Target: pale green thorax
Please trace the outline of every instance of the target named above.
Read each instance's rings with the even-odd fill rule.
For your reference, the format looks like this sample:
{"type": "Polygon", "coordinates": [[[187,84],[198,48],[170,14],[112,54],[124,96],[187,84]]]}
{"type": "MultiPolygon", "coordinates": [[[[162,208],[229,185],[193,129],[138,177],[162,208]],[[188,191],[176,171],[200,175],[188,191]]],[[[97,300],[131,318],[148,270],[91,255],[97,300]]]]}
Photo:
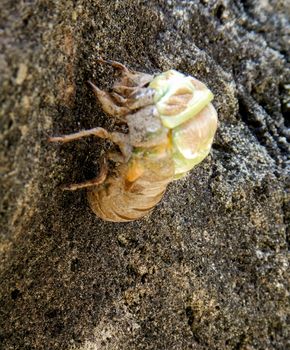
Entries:
{"type": "Polygon", "coordinates": [[[153,79],[149,86],[156,91],[154,99],[154,102],[159,113],[163,124],[166,128],[172,129],[190,119],[204,108],[213,98],[213,94],[204,84],[193,78],[185,75],[174,70],[169,70],[169,71],[162,73],[153,79]],[[191,99],[187,103],[185,108],[175,115],[166,115],[166,112],[169,106],[168,104],[171,98],[175,96],[182,96],[180,91],[184,90],[186,95],[191,95],[191,99]]]}
{"type": "Polygon", "coordinates": [[[154,102],[159,113],[162,123],[166,128],[171,129],[172,136],[173,158],[175,166],[175,178],[179,178],[199,163],[209,154],[213,139],[217,126],[217,115],[215,110],[210,102],[213,98],[212,92],[202,83],[198,80],[190,76],[187,76],[174,70],[170,70],[155,77],[150,84],[149,87],[155,90],[154,102]]]}

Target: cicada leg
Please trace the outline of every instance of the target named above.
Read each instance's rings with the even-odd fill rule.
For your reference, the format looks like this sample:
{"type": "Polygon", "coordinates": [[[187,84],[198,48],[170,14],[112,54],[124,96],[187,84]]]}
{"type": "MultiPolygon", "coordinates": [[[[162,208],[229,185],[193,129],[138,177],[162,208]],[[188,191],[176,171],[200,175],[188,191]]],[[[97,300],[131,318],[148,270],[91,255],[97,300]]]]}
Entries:
{"type": "Polygon", "coordinates": [[[48,142],[60,142],[65,143],[73,141],[80,139],[84,137],[93,136],[99,137],[104,139],[108,139],[119,146],[121,152],[125,158],[125,159],[129,159],[130,155],[131,155],[132,147],[129,142],[129,138],[128,135],[117,132],[110,133],[106,129],[99,127],[87,130],[83,130],[76,133],[65,135],[54,137],[49,137],[48,142]]]}
{"type": "Polygon", "coordinates": [[[148,84],[153,80],[154,76],[149,74],[144,73],[135,71],[129,69],[124,65],[116,61],[110,60],[105,60],[100,58],[96,61],[103,64],[108,64],[115,68],[120,70],[122,73],[121,79],[114,84],[113,89],[116,92],[126,96],[133,94],[141,88],[145,87],[148,84]]]}
{"type": "MultiPolygon", "coordinates": [[[[124,134],[116,132],[111,133],[101,127],[95,128],[81,131],[76,133],[54,137],[50,137],[48,140],[51,142],[60,142],[65,143],[80,139],[84,137],[92,136],[96,136],[102,138],[111,140],[113,143],[117,144],[121,152],[117,158],[118,152],[113,152],[109,153],[108,158],[113,160],[119,162],[126,162],[130,157],[132,148],[129,143],[128,136],[124,134]],[[113,153],[115,155],[114,160],[113,157],[113,153]]],[[[75,190],[99,185],[104,182],[107,176],[108,170],[107,162],[107,158],[103,157],[101,164],[100,174],[97,177],[81,183],[71,184],[63,187],[64,190],[75,190]]]]}
{"type": "Polygon", "coordinates": [[[103,183],[106,179],[108,172],[108,166],[106,157],[102,157],[102,160],[99,175],[96,177],[92,179],[88,180],[84,182],[72,184],[65,186],[62,187],[63,190],[68,190],[73,191],[79,189],[86,188],[99,185],[103,183]]]}
{"type": "Polygon", "coordinates": [[[66,135],[59,136],[53,137],[49,137],[48,140],[50,142],[58,142],[65,143],[73,141],[80,139],[84,137],[92,136],[96,136],[101,138],[108,139],[110,133],[106,130],[100,127],[99,127],[91,129],[79,131],[79,132],[66,135]]]}
{"type": "MultiPolygon", "coordinates": [[[[122,96],[116,96],[100,89],[90,81],[87,81],[93,89],[95,95],[100,102],[104,111],[108,114],[117,118],[122,122],[126,123],[126,121],[123,117],[127,115],[131,110],[124,104],[125,100],[126,99],[122,100],[122,96]]],[[[96,61],[103,64],[108,64],[122,71],[126,76],[131,74],[128,68],[122,64],[118,62],[110,60],[105,60],[100,58],[96,61]]]]}
{"type": "Polygon", "coordinates": [[[119,62],[111,60],[105,60],[101,58],[98,58],[97,61],[98,62],[102,64],[108,64],[115,68],[119,69],[126,72],[129,72],[129,70],[126,66],[119,62]]]}
{"type": "Polygon", "coordinates": [[[130,112],[130,109],[127,107],[123,105],[123,106],[118,105],[114,100],[111,95],[111,94],[107,92],[100,89],[95,85],[92,82],[88,81],[88,82],[91,86],[95,95],[100,102],[104,111],[108,114],[117,118],[124,122],[125,122],[125,118],[121,118],[125,116],[130,112]]]}

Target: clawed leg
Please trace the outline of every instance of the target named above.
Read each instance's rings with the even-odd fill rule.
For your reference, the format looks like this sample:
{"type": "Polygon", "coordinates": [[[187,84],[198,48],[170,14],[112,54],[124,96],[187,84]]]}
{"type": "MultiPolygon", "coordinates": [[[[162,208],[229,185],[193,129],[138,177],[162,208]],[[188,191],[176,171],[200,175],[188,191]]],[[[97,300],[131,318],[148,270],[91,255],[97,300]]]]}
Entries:
{"type": "Polygon", "coordinates": [[[109,64],[113,67],[119,69],[122,73],[121,79],[114,84],[113,89],[115,92],[123,94],[121,95],[129,96],[129,94],[133,93],[138,89],[144,87],[152,81],[154,77],[153,75],[135,71],[129,69],[124,65],[118,62],[110,60],[105,60],[100,58],[96,61],[103,64],[109,64]]]}
{"type": "Polygon", "coordinates": [[[98,62],[102,64],[108,64],[115,68],[121,70],[124,76],[125,75],[133,82],[135,86],[137,86],[141,87],[145,85],[150,82],[153,78],[153,76],[148,74],[128,69],[126,66],[119,62],[111,60],[105,60],[101,58],[98,58],[97,61],[98,62]]]}
{"type": "Polygon", "coordinates": [[[79,189],[86,188],[99,185],[103,183],[106,179],[108,171],[108,167],[106,158],[104,156],[102,159],[100,171],[98,176],[97,177],[87,181],[80,183],[71,184],[66,186],[62,187],[63,190],[68,190],[73,191],[79,189]]]}
{"type": "Polygon", "coordinates": [[[96,136],[104,139],[108,139],[119,146],[121,152],[126,159],[130,159],[129,158],[131,154],[132,148],[129,143],[128,135],[116,132],[111,133],[101,127],[97,127],[92,129],[80,131],[76,133],[65,135],[54,137],[49,137],[48,142],[60,142],[65,143],[80,139],[84,137],[92,136],[96,136]]]}
{"type": "MultiPolygon", "coordinates": [[[[109,153],[109,158],[115,161],[122,162],[126,162],[130,158],[131,154],[132,148],[129,143],[128,136],[124,134],[116,132],[111,133],[104,129],[99,127],[88,130],[84,130],[76,133],[55,137],[50,137],[48,140],[51,142],[60,142],[65,143],[80,139],[84,137],[91,136],[96,136],[101,138],[108,139],[119,146],[121,153],[113,152],[109,153]]],[[[107,160],[103,156],[100,173],[96,178],[80,183],[73,184],[63,187],[64,190],[75,190],[99,185],[104,182],[107,176],[108,170],[107,160]]]]}
{"type": "Polygon", "coordinates": [[[49,137],[48,140],[50,142],[58,142],[65,143],[73,141],[80,139],[84,137],[92,136],[96,136],[101,138],[108,139],[110,138],[110,133],[106,130],[100,127],[99,127],[91,129],[80,131],[76,133],[54,137],[49,137]]]}
{"type": "Polygon", "coordinates": [[[98,62],[102,64],[108,64],[115,68],[119,69],[126,72],[129,72],[129,69],[124,65],[116,61],[110,60],[105,60],[101,58],[98,58],[97,61],[98,62]]]}
{"type": "Polygon", "coordinates": [[[132,111],[142,107],[150,105],[154,103],[154,98],[155,90],[148,88],[138,88],[134,87],[120,86],[116,87],[115,92],[109,93],[100,89],[95,85],[89,81],[88,82],[93,89],[95,95],[100,102],[104,111],[108,114],[116,117],[123,122],[127,122],[125,116],[132,112],[132,111]]]}
{"type": "Polygon", "coordinates": [[[121,72],[121,78],[115,82],[112,93],[107,92],[100,89],[90,81],[88,81],[92,88],[95,95],[100,102],[104,111],[108,114],[118,118],[121,121],[126,123],[126,117],[131,111],[148,105],[153,104],[155,91],[145,86],[153,80],[153,76],[148,74],[132,71],[119,62],[108,60],[104,60],[100,58],[97,62],[104,64],[109,64],[115,68],[119,69],[121,72]]]}
{"type": "Polygon", "coordinates": [[[121,106],[116,104],[117,101],[114,101],[110,93],[104,91],[100,89],[95,85],[92,82],[88,81],[88,82],[91,86],[95,95],[100,102],[104,111],[108,114],[118,118],[125,122],[125,119],[120,117],[127,115],[130,111],[129,107],[124,106],[121,106]]]}

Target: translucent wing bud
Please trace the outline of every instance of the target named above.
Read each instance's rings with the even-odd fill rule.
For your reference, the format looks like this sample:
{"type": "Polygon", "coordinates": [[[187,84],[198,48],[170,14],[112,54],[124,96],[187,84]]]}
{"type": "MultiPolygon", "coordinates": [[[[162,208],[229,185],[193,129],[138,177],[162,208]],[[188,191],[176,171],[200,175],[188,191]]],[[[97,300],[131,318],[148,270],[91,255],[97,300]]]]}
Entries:
{"type": "Polygon", "coordinates": [[[172,130],[173,153],[173,157],[175,165],[175,176],[178,178],[199,163],[209,154],[213,140],[217,127],[217,114],[215,109],[210,102],[204,109],[191,119],[172,130]]]}

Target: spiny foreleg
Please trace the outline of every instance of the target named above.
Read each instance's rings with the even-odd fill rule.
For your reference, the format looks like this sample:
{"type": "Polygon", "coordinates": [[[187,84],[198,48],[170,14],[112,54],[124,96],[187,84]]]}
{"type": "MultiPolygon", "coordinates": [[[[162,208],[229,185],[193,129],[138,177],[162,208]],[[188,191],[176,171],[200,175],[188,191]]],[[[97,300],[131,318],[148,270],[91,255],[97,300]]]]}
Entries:
{"type": "Polygon", "coordinates": [[[119,119],[123,122],[125,122],[124,118],[121,118],[127,115],[130,111],[130,110],[127,106],[123,105],[118,105],[117,100],[113,98],[111,94],[108,92],[104,91],[100,89],[95,85],[92,82],[88,81],[92,88],[94,93],[98,100],[101,104],[103,109],[106,113],[119,119]]]}

